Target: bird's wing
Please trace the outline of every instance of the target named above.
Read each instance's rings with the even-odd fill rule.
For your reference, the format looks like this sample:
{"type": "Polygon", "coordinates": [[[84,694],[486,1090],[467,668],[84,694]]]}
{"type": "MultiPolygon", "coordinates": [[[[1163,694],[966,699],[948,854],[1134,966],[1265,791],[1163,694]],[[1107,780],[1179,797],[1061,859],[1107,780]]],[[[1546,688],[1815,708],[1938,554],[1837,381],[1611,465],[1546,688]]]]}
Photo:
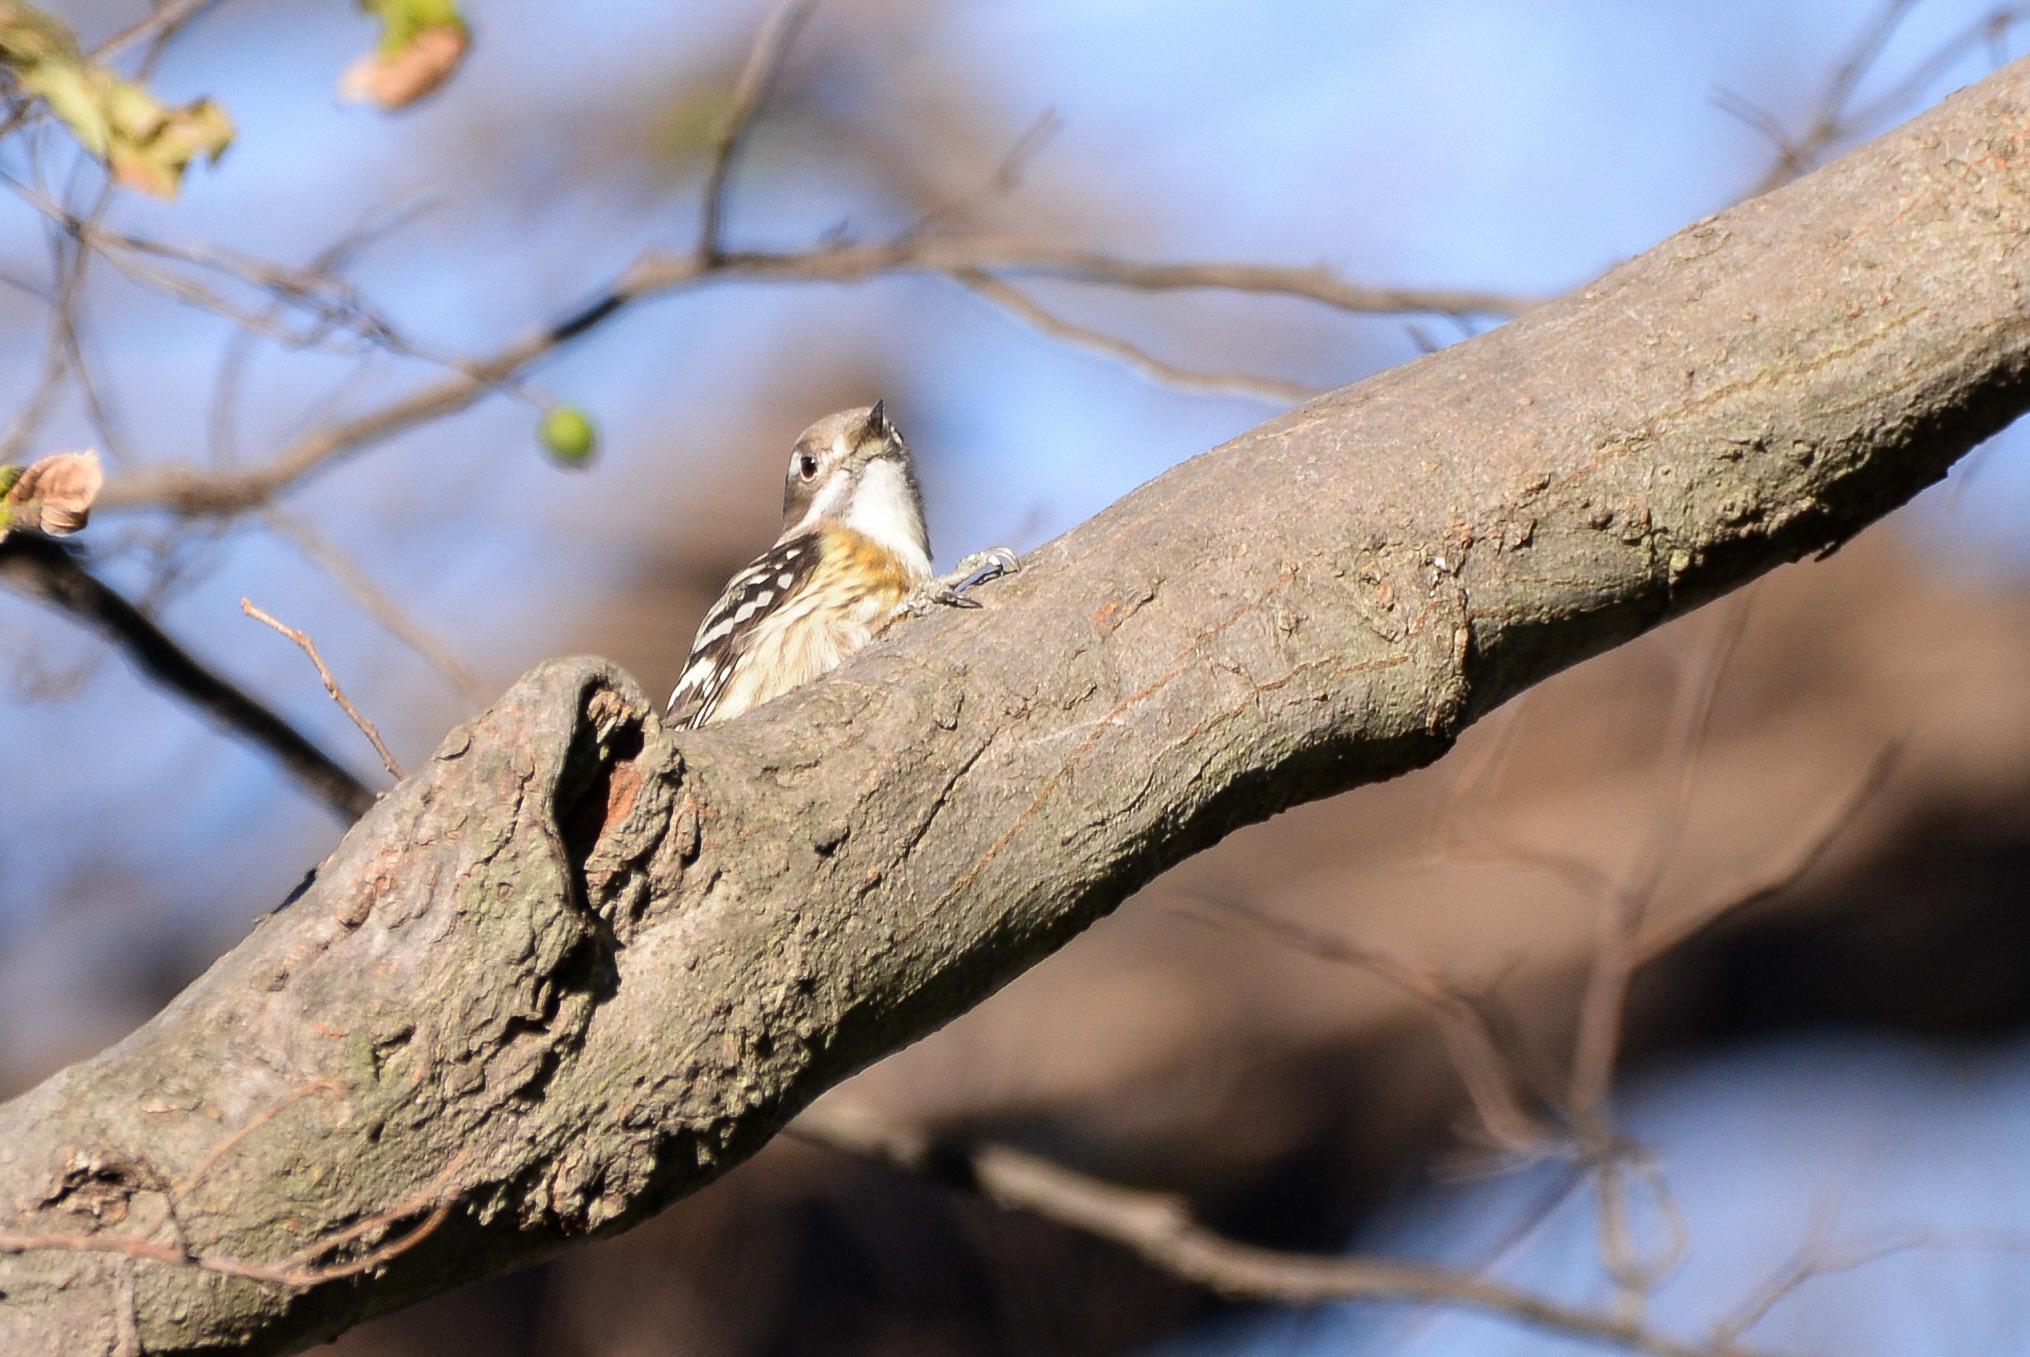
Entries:
{"type": "Polygon", "coordinates": [[[824,546],[818,534],[806,534],[780,542],[731,578],[701,624],[682,675],[667,708],[666,721],[681,728],[693,728],[708,723],[717,700],[737,670],[746,642],[760,623],[800,589],[818,567],[824,546]]]}

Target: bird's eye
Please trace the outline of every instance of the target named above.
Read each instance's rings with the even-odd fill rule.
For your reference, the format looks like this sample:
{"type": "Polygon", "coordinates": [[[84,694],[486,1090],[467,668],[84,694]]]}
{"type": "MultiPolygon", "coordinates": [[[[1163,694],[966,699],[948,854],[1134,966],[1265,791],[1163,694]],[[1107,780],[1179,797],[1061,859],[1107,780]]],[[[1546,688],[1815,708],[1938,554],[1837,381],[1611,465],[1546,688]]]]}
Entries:
{"type": "Polygon", "coordinates": [[[819,468],[818,458],[807,453],[799,455],[797,462],[797,470],[802,479],[807,481],[813,479],[817,473],[819,468]]]}

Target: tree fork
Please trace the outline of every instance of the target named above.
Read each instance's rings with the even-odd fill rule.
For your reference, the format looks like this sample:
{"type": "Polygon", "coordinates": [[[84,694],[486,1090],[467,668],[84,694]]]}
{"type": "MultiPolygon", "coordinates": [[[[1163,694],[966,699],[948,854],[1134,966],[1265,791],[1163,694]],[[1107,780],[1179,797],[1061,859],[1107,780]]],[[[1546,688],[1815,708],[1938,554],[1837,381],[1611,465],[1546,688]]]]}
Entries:
{"type": "Polygon", "coordinates": [[[2021,62],[1797,184],[1687,228],[1599,281],[1489,334],[1314,401],[1164,475],[1054,543],[984,594],[985,610],[908,622],[825,681],[722,728],[672,735],[632,680],[595,659],[543,664],[378,803],[292,897],[143,1029],[0,1109],[0,1351],[270,1352],[294,1351],[374,1314],[637,1223],[749,1154],[822,1089],[959,1014],[1183,857],[1274,811],[1431,762],[1469,722],[1527,686],[1792,559],[1830,549],[1911,496],[2029,405],[2030,64],[2021,62]]]}

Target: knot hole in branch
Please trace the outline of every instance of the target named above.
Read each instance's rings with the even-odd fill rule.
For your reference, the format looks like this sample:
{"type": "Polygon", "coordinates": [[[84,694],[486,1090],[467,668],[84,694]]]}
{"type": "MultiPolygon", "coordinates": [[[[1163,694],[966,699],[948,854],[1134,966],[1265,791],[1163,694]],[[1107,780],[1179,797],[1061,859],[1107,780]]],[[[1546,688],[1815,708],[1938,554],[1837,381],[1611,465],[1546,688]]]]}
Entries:
{"type": "Polygon", "coordinates": [[[641,790],[646,775],[638,763],[644,748],[643,713],[612,688],[601,686],[589,693],[558,783],[554,805],[569,863],[583,893],[585,868],[602,838],[625,820],[641,790]]]}

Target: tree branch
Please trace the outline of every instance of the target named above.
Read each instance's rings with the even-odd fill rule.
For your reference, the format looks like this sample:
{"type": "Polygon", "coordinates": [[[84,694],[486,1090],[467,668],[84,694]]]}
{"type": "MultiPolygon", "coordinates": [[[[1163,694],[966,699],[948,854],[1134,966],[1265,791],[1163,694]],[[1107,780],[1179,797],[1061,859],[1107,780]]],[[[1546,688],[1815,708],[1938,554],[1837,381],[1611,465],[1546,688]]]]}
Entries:
{"type": "Polygon", "coordinates": [[[701,220],[696,254],[709,264],[722,254],[724,219],[732,168],[772,81],[796,35],[815,8],[817,0],[778,0],[759,30],[735,86],[728,109],[716,137],[701,200],[701,220]]]}
{"type": "Polygon", "coordinates": [[[1017,288],[984,272],[969,269],[958,272],[957,280],[970,291],[1049,336],[1108,356],[1159,384],[1219,394],[1239,394],[1281,405],[1297,403],[1321,393],[1318,389],[1284,381],[1238,373],[1205,372],[1182,367],[1157,357],[1128,341],[1060,317],[1017,288]]]}
{"type": "Polygon", "coordinates": [[[271,628],[296,644],[313,663],[328,693],[374,748],[391,777],[400,780],[405,774],[385,744],[373,723],[364,716],[345,694],[307,633],[287,625],[243,597],[241,606],[243,613],[271,628]]]}
{"type": "Polygon", "coordinates": [[[1245,822],[1436,759],[1467,724],[1539,680],[1798,557],[1829,550],[1922,488],[2029,405],[2030,64],[2017,63],[1890,136],[1789,187],[1692,226],[1582,290],[1487,334],[1312,402],[1166,474],[1034,555],[975,610],[904,623],[824,681],[719,728],[672,733],[634,682],[598,660],[553,661],[527,676],[375,806],[295,895],[150,1024],[0,1109],[0,1231],[116,1237],[162,1190],[289,1092],[328,1078],[345,1093],[295,1102],[218,1158],[177,1207],[190,1254],[282,1268],[306,1246],[421,1200],[444,1207],[441,1226],[374,1268],[292,1289],[109,1253],[29,1250],[0,1259],[0,1350],[73,1351],[115,1343],[129,1275],[134,1322],[149,1353],[296,1350],[375,1313],[636,1224],[754,1150],[824,1089],[973,1005],[1167,868],[1245,822]]]}
{"type": "Polygon", "coordinates": [[[268,752],[302,787],[348,821],[356,820],[374,804],[375,793],[275,713],[190,655],[139,608],[85,569],[67,547],[27,534],[17,534],[0,543],[0,581],[18,592],[41,601],[106,635],[147,677],[180,695],[217,723],[268,752]]]}
{"type": "Polygon", "coordinates": [[[1354,283],[1323,267],[1283,267],[1222,263],[1150,264],[1067,246],[989,236],[909,235],[879,244],[838,246],[802,252],[721,252],[710,257],[646,253],[597,296],[545,329],[462,365],[460,370],[363,415],[309,430],[257,468],[219,473],[177,463],[145,468],[107,483],[98,503],[104,511],[155,507],[190,516],[232,515],[261,507],[306,477],[348,455],[379,445],[433,420],[459,413],[512,382],[559,347],[596,328],[637,302],[724,281],[847,284],[898,274],[938,274],[964,282],[966,276],[1047,278],[1144,291],[1215,289],[1307,300],[1355,314],[1421,313],[1516,315],[1536,299],[1492,292],[1378,288],[1354,283]]]}
{"type": "Polygon", "coordinates": [[[1372,1257],[1350,1258],[1290,1253],[1232,1241],[1196,1223],[1180,1199],[1098,1179],[1008,1146],[940,1143],[824,1103],[791,1124],[788,1135],[979,1192],[997,1203],[1126,1247],[1160,1270],[1233,1300],[1290,1305],[1352,1300],[1423,1303],[1478,1311],[1561,1336],[1651,1357],[1747,1357],[1730,1339],[1709,1345],[1671,1339],[1637,1322],[1563,1305],[1514,1287],[1448,1268],[1372,1257]]]}

